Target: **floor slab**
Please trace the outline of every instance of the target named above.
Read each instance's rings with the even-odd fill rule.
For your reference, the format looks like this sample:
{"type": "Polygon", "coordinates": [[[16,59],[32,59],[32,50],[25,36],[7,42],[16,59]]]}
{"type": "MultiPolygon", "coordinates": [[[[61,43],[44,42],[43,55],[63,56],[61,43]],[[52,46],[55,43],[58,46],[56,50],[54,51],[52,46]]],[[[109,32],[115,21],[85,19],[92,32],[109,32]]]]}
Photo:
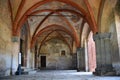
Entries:
{"type": "Polygon", "coordinates": [[[37,73],[29,75],[24,75],[14,76],[0,77],[0,80],[120,80],[120,77],[118,76],[95,76],[90,72],[78,72],[75,70],[39,70],[37,73]]]}

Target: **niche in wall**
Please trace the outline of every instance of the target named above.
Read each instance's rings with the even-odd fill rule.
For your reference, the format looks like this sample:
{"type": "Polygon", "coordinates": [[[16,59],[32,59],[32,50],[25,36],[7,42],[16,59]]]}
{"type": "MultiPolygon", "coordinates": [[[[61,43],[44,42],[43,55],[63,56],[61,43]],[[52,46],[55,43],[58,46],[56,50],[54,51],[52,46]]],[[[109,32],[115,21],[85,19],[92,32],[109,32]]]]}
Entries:
{"type": "Polygon", "coordinates": [[[61,56],[65,56],[66,54],[65,50],[62,50],[61,52],[61,56]]]}

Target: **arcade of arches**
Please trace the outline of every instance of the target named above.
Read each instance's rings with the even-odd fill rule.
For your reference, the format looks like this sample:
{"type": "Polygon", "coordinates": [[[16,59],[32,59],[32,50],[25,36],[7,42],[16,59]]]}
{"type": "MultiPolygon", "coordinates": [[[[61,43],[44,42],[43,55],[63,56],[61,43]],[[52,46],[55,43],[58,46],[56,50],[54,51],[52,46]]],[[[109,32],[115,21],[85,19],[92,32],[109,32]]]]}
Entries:
{"type": "Polygon", "coordinates": [[[0,0],[0,76],[14,75],[17,72],[18,66],[24,68],[46,70],[71,70],[84,71],[88,72],[88,71],[92,72],[97,75],[120,75],[120,0],[0,0]]]}

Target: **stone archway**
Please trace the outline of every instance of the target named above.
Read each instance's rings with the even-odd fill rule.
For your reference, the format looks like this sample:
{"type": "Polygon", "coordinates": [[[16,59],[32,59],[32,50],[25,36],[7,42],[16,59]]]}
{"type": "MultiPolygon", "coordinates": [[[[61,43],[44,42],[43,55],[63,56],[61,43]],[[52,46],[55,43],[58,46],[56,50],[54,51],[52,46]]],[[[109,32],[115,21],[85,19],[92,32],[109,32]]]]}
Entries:
{"type": "Polygon", "coordinates": [[[20,46],[21,60],[21,66],[27,67],[27,56],[28,42],[28,31],[26,26],[28,25],[24,24],[21,30],[20,37],[20,46]]]}

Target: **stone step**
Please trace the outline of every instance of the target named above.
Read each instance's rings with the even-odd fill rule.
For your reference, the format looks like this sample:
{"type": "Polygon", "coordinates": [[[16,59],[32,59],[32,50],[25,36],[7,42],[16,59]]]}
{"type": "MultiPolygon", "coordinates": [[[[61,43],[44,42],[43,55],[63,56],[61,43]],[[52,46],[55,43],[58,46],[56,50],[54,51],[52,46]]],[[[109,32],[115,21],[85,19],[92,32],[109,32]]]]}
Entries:
{"type": "Polygon", "coordinates": [[[28,71],[32,70],[32,69],[25,67],[21,67],[21,70],[24,71],[28,71]]]}
{"type": "Polygon", "coordinates": [[[25,75],[26,74],[34,74],[38,71],[32,70],[30,71],[23,71],[20,73],[25,75]]]}
{"type": "Polygon", "coordinates": [[[38,71],[34,70],[32,70],[27,73],[29,74],[34,74],[38,71]]]}
{"type": "Polygon", "coordinates": [[[35,74],[37,71],[33,69],[24,67],[21,67],[22,71],[21,74],[35,74]]]}

